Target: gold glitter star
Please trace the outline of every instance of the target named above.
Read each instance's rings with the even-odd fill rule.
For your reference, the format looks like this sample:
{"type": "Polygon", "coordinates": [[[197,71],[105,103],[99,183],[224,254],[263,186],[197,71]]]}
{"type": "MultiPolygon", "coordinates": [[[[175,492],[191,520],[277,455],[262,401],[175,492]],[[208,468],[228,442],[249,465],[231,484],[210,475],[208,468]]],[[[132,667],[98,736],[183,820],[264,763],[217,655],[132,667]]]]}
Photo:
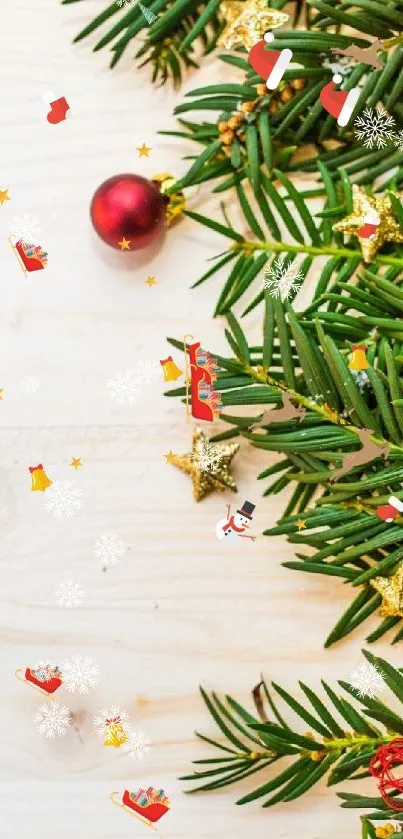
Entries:
{"type": "Polygon", "coordinates": [[[141,147],[137,147],[137,151],[139,152],[139,157],[149,157],[149,154],[152,149],[151,147],[148,147],[143,143],[141,147]]]}
{"type": "Polygon", "coordinates": [[[370,581],[371,585],[382,595],[383,601],[380,610],[380,616],[398,616],[403,617],[403,563],[398,568],[394,575],[388,578],[380,577],[374,579],[370,581]]]}
{"type": "Polygon", "coordinates": [[[149,276],[145,282],[146,285],[147,283],[149,287],[154,286],[152,285],[156,284],[155,276],[149,276]]]}
{"type": "Polygon", "coordinates": [[[262,38],[266,31],[276,28],[284,24],[288,20],[289,15],[267,6],[266,0],[223,0],[220,5],[220,10],[225,21],[226,25],[217,42],[217,46],[231,49],[238,45],[242,45],[248,50],[262,38]]]}
{"type": "MultiPolygon", "coordinates": [[[[373,214],[374,209],[380,218],[380,223],[371,239],[358,237],[362,252],[363,260],[367,263],[371,262],[385,242],[403,242],[403,232],[394,214],[389,197],[377,197],[367,195],[363,188],[353,183],[352,189],[353,201],[353,213],[333,225],[333,231],[352,234],[357,236],[357,232],[365,223],[364,217],[369,213],[373,214]]],[[[399,201],[403,197],[403,193],[393,193],[399,201]]]]}
{"type": "Polygon", "coordinates": [[[164,454],[165,460],[166,458],[166,463],[174,463],[174,458],[175,460],[176,456],[171,450],[166,454],[164,454]]]}
{"type": "Polygon", "coordinates": [[[4,388],[0,388],[0,400],[2,400],[3,399],[2,394],[4,392],[4,388]]]}
{"type": "Polygon", "coordinates": [[[193,485],[193,492],[196,503],[214,491],[223,491],[230,489],[236,492],[237,488],[233,478],[229,471],[230,463],[239,449],[239,443],[214,443],[214,447],[220,452],[219,464],[214,464],[210,471],[205,471],[196,465],[200,446],[210,442],[200,428],[196,427],[193,432],[192,451],[183,455],[172,455],[169,461],[182,471],[191,476],[193,485]]]}
{"type": "Polygon", "coordinates": [[[81,458],[76,458],[72,457],[72,462],[68,465],[72,466],[76,471],[78,468],[83,466],[82,461],[81,463],[81,458]]]}
{"type": "Polygon", "coordinates": [[[11,200],[8,194],[8,189],[4,190],[5,191],[0,190],[0,205],[2,205],[5,201],[10,200],[11,200]]]}
{"type": "Polygon", "coordinates": [[[299,531],[306,528],[306,521],[301,519],[300,518],[297,522],[298,531],[299,531]]]}
{"type": "Polygon", "coordinates": [[[121,250],[130,250],[130,248],[131,240],[126,240],[124,236],[122,239],[118,244],[121,248],[121,250]]]}

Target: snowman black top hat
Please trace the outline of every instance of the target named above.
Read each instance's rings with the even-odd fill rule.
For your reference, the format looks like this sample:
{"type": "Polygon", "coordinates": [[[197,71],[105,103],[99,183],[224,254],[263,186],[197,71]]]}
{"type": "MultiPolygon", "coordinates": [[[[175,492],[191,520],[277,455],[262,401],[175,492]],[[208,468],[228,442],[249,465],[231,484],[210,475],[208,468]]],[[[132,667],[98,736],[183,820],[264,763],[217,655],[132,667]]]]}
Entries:
{"type": "Polygon", "coordinates": [[[245,501],[242,508],[243,509],[237,510],[237,513],[249,519],[250,520],[252,520],[252,515],[256,505],[253,504],[247,501],[245,501]]]}

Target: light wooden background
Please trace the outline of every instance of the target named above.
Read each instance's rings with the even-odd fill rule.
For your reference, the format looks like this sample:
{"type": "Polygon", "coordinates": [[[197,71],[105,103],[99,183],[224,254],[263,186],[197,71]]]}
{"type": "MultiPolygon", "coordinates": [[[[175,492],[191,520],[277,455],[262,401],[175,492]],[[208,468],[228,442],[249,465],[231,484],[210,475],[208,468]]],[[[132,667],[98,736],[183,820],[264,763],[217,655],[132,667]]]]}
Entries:
{"type": "MultiPolygon", "coordinates": [[[[91,54],[89,43],[73,48],[71,38],[105,3],[95,0],[61,8],[55,0],[3,0],[0,13],[1,75],[0,105],[1,123],[0,189],[9,188],[11,200],[0,207],[1,269],[0,387],[5,388],[1,404],[0,517],[1,547],[1,830],[3,839],[28,836],[32,839],[121,839],[145,836],[147,829],[109,804],[108,792],[150,784],[164,787],[172,799],[172,813],[160,823],[165,837],[266,836],[308,839],[357,837],[358,816],[339,809],[334,792],[320,786],[302,801],[270,811],[233,805],[250,784],[203,796],[185,796],[177,776],[191,770],[191,759],[211,753],[193,736],[194,729],[217,735],[198,695],[198,685],[229,691],[246,703],[261,671],[293,690],[299,678],[315,686],[321,676],[344,679],[359,662],[363,634],[325,653],[321,642],[352,595],[339,581],[295,574],[280,566],[293,552],[282,538],[224,548],[215,538],[215,523],[225,513],[226,496],[215,495],[196,506],[187,477],[164,462],[164,451],[188,451],[191,433],[179,401],[163,399],[163,379],[146,387],[141,402],[134,408],[119,408],[108,398],[107,379],[146,358],[159,360],[169,353],[164,337],[194,333],[208,349],[224,351],[222,325],[210,319],[223,277],[190,292],[190,285],[205,269],[206,259],[224,248],[221,238],[187,221],[176,227],[160,252],[128,255],[112,252],[97,239],[90,227],[88,209],[93,190],[109,175],[130,170],[148,176],[165,169],[181,175],[186,165],[180,158],[194,149],[157,134],[158,129],[173,127],[172,107],[182,98],[168,89],[151,90],[147,71],[133,70],[130,54],[113,73],[107,69],[107,53],[91,54]],[[82,711],[82,744],[74,732],[52,742],[36,732],[32,717],[42,697],[13,678],[13,671],[47,658],[58,663],[74,653],[93,656],[105,675],[90,697],[62,695],[73,710],[82,711]],[[105,749],[91,733],[91,716],[102,705],[120,704],[130,711],[134,725],[148,736],[153,746],[143,762],[134,762],[121,750],[105,749]],[[44,495],[30,492],[29,466],[42,462],[51,479],[72,479],[83,491],[84,507],[72,520],[58,521],[43,509],[44,495]],[[51,254],[48,269],[24,278],[6,241],[14,216],[31,213],[42,225],[41,243],[51,254]],[[117,531],[130,546],[123,562],[104,573],[93,552],[95,539],[106,530],[117,531]],[[40,96],[50,89],[70,102],[71,119],[55,127],[46,123],[40,96]],[[72,611],[56,605],[55,585],[70,577],[81,584],[86,595],[82,606],[72,611]],[[39,379],[38,392],[26,397],[18,388],[25,375],[39,379]],[[135,149],[144,142],[153,148],[150,159],[139,159],[135,149]],[[84,468],[75,473],[68,464],[72,456],[83,458],[84,468]],[[151,273],[158,283],[152,289],[143,283],[151,273]]],[[[263,499],[255,476],[271,459],[258,451],[243,452],[233,464],[239,492],[236,503],[247,499],[256,504],[255,534],[275,523],[285,499],[263,499]]],[[[212,57],[200,73],[187,81],[184,90],[218,79],[223,70],[212,57]]],[[[192,200],[200,211],[215,213],[219,202],[205,191],[192,200]]],[[[398,650],[379,645],[392,661],[401,663],[398,650]]],[[[250,334],[259,336],[258,312],[249,321],[250,334]]]]}

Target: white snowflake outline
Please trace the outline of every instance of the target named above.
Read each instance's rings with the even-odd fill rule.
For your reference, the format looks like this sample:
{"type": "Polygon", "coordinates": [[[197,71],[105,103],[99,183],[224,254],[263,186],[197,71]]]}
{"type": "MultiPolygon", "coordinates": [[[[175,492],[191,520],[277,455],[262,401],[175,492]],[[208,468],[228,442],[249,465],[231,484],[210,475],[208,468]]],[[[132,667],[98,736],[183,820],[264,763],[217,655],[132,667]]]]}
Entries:
{"type": "Polygon", "coordinates": [[[39,384],[39,381],[35,377],[31,376],[25,376],[21,381],[19,385],[19,390],[25,394],[30,395],[36,392],[39,384]]]}
{"type": "Polygon", "coordinates": [[[387,146],[387,140],[393,141],[395,136],[394,130],[395,124],[394,117],[388,114],[383,105],[378,104],[375,110],[369,107],[364,109],[361,114],[357,116],[354,122],[354,134],[357,142],[363,141],[364,148],[372,149],[375,145],[378,150],[387,146]]]}
{"type": "Polygon", "coordinates": [[[371,699],[375,698],[378,694],[385,690],[386,686],[384,681],[382,672],[374,665],[368,662],[364,662],[359,665],[351,674],[349,678],[351,685],[357,693],[358,696],[362,698],[366,696],[371,699]]]}
{"type": "Polygon", "coordinates": [[[48,738],[52,739],[56,736],[64,736],[67,732],[69,725],[71,725],[71,713],[67,706],[62,705],[56,700],[52,700],[39,706],[34,715],[34,720],[38,732],[48,738]]]}
{"type": "Polygon", "coordinates": [[[62,666],[63,682],[63,686],[71,693],[78,693],[81,695],[86,695],[99,684],[99,678],[101,674],[99,666],[93,662],[91,657],[83,657],[79,654],[73,654],[71,658],[64,661],[62,666]]]}
{"type": "Polygon", "coordinates": [[[131,407],[137,403],[142,393],[144,383],[148,384],[158,378],[160,374],[160,365],[153,359],[144,359],[139,361],[135,369],[126,369],[121,373],[117,373],[107,381],[107,387],[110,397],[119,405],[131,407]]]}
{"type": "Polygon", "coordinates": [[[81,585],[72,579],[68,579],[59,583],[54,592],[57,601],[59,605],[65,608],[73,608],[79,606],[85,595],[81,585]]]}
{"type": "Polygon", "coordinates": [[[137,731],[129,727],[126,729],[127,741],[123,743],[123,750],[133,759],[141,760],[149,753],[150,741],[146,735],[142,731],[137,731]]]}
{"type": "Polygon", "coordinates": [[[114,531],[108,531],[100,535],[94,543],[94,553],[99,559],[104,566],[112,566],[118,564],[118,562],[122,560],[128,548],[127,543],[114,531]]]}
{"type": "Polygon", "coordinates": [[[83,503],[82,496],[82,490],[75,486],[72,481],[56,480],[47,490],[44,502],[45,509],[52,513],[53,517],[60,520],[64,517],[71,518],[81,509],[83,503]]]}
{"type": "Polygon", "coordinates": [[[282,302],[289,298],[293,292],[298,293],[305,277],[300,269],[290,261],[286,262],[286,258],[282,255],[271,263],[265,274],[264,287],[273,298],[280,298],[282,302]]]}
{"type": "Polygon", "coordinates": [[[38,219],[25,212],[22,216],[15,216],[11,219],[10,228],[10,233],[16,235],[25,242],[31,242],[38,239],[42,229],[38,219]]]}
{"type": "Polygon", "coordinates": [[[207,440],[200,440],[196,443],[195,450],[190,457],[197,469],[205,473],[212,473],[217,472],[222,462],[223,456],[219,446],[207,440]]]}

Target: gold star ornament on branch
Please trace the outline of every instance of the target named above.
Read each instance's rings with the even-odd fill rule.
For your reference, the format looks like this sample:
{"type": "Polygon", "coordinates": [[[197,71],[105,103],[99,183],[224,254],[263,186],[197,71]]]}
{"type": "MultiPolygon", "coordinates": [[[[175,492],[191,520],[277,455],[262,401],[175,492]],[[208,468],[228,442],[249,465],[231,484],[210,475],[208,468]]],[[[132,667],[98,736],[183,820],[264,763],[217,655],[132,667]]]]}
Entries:
{"type": "Polygon", "coordinates": [[[374,579],[370,581],[372,586],[381,594],[383,601],[380,610],[380,615],[385,617],[392,616],[398,616],[403,617],[403,563],[398,568],[394,575],[388,578],[380,577],[374,579]]]}
{"type": "MultiPolygon", "coordinates": [[[[353,184],[352,190],[353,202],[353,212],[344,219],[333,225],[333,231],[352,234],[358,237],[362,252],[363,260],[367,263],[371,262],[385,243],[390,242],[403,243],[403,231],[394,213],[388,196],[381,197],[369,196],[362,187],[353,184]],[[375,213],[380,221],[373,235],[369,238],[361,238],[357,233],[366,223],[367,218],[375,213]]],[[[403,193],[393,193],[399,201],[403,198],[403,193]]]]}
{"type": "Polygon", "coordinates": [[[197,503],[214,491],[224,491],[229,488],[236,493],[237,489],[234,479],[229,471],[230,463],[240,448],[238,443],[211,443],[200,428],[195,428],[193,433],[192,446],[192,451],[181,456],[170,452],[166,456],[166,461],[192,477],[194,499],[197,503]]]}
{"type": "Polygon", "coordinates": [[[242,45],[249,51],[254,45],[260,41],[266,32],[282,25],[288,20],[289,15],[272,8],[268,7],[266,0],[224,0],[220,5],[220,10],[226,25],[217,42],[218,47],[229,49],[242,45]]]}

